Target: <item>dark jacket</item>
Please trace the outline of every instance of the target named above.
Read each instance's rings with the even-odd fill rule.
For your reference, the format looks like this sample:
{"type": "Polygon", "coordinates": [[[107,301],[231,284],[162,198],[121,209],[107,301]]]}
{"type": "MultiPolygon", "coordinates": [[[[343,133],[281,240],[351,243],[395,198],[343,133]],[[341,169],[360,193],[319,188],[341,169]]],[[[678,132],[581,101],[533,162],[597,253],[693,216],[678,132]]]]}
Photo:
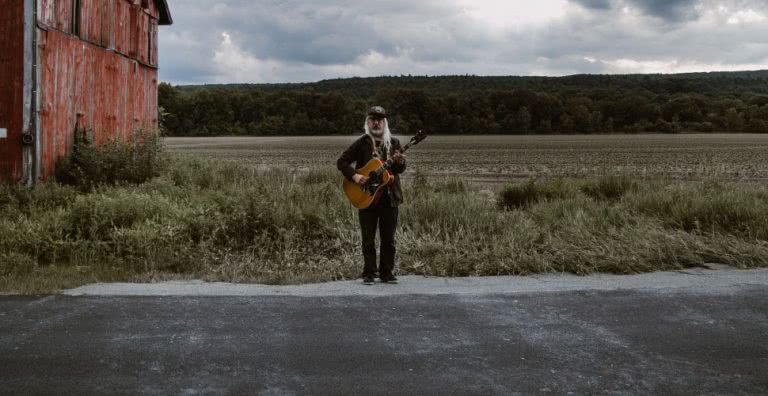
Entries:
{"type": "MultiPolygon", "coordinates": [[[[337,161],[337,167],[346,178],[351,181],[356,169],[365,166],[373,157],[373,147],[371,138],[364,134],[350,145],[342,154],[337,161]]],[[[394,177],[394,182],[387,188],[385,188],[384,193],[389,194],[390,201],[392,206],[398,206],[403,200],[399,174],[403,173],[406,168],[405,161],[401,164],[392,164],[391,172],[394,177]]],[[[392,150],[399,150],[402,146],[397,138],[393,137],[391,139],[392,150]]],[[[385,159],[388,155],[387,153],[383,153],[385,159]]]]}

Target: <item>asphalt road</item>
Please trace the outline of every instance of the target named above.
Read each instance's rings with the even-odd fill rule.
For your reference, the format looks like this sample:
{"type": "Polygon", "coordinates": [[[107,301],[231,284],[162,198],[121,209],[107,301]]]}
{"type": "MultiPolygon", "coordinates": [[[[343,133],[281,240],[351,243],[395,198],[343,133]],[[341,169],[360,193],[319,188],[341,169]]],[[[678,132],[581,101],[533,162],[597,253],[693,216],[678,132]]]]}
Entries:
{"type": "Polygon", "coordinates": [[[0,394],[768,394],[768,270],[655,274],[649,277],[575,277],[461,279],[461,280],[426,279],[407,276],[400,285],[362,286],[355,281],[304,287],[250,286],[251,293],[206,295],[203,283],[172,283],[171,286],[188,286],[168,295],[141,295],[157,285],[129,287],[124,284],[108,293],[103,285],[71,291],[69,295],[0,298],[0,394]],[[523,287],[534,279],[542,282],[539,287],[523,287]],[[101,287],[102,295],[89,295],[101,287]]]}

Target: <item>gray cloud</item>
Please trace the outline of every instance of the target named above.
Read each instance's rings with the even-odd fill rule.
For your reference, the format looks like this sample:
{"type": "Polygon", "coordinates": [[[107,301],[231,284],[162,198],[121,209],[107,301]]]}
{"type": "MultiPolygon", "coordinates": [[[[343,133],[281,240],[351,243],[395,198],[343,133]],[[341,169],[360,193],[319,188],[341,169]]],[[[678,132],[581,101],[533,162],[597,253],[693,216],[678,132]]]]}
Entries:
{"type": "Polygon", "coordinates": [[[574,0],[574,2],[579,4],[584,7],[589,9],[602,10],[607,10],[613,8],[616,2],[611,0],[574,0]]]}
{"type": "Polygon", "coordinates": [[[455,9],[445,7],[443,2],[433,1],[411,2],[404,1],[328,2],[308,2],[301,0],[270,0],[257,2],[243,1],[236,5],[235,1],[214,6],[213,15],[220,23],[220,28],[226,30],[244,49],[264,57],[322,65],[351,62],[372,50],[385,55],[394,55],[401,49],[416,48],[422,50],[427,49],[418,34],[430,34],[433,43],[452,39],[451,34],[462,26],[456,22],[451,30],[447,30],[455,16],[455,9]],[[412,30],[424,22],[436,28],[412,30]]]}
{"type": "Polygon", "coordinates": [[[392,74],[474,74],[557,75],[577,73],[615,73],[757,68],[768,68],[768,46],[763,39],[768,33],[764,0],[570,0],[563,14],[541,22],[504,28],[472,18],[459,3],[433,0],[414,2],[402,0],[356,2],[349,0],[302,1],[190,0],[178,1],[170,0],[175,25],[161,28],[161,79],[179,83],[311,81],[327,78],[392,74]]]}
{"type": "Polygon", "coordinates": [[[600,11],[621,9],[625,7],[637,8],[647,15],[671,22],[675,22],[693,19],[699,17],[695,6],[700,2],[697,0],[572,0],[576,3],[587,9],[600,11]]]}
{"type": "Polygon", "coordinates": [[[678,21],[698,18],[698,14],[695,7],[699,0],[628,0],[629,3],[641,9],[649,15],[672,21],[678,21]]]}

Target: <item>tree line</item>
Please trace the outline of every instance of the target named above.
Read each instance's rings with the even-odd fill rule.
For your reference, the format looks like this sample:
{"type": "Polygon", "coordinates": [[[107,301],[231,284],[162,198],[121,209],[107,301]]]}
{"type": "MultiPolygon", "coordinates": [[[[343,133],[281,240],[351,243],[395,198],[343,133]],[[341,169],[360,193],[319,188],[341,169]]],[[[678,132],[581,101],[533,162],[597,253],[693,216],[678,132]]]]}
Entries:
{"type": "Polygon", "coordinates": [[[421,128],[434,134],[542,134],[559,133],[578,134],[655,132],[668,133],[699,132],[739,132],[768,133],[768,71],[655,75],[581,75],[558,77],[401,76],[326,80],[314,83],[290,84],[250,84],[175,86],[165,83],[159,85],[159,103],[163,112],[163,124],[168,136],[227,136],[318,135],[351,134],[362,131],[365,110],[374,103],[387,108],[391,128],[397,133],[410,134],[421,128]]]}

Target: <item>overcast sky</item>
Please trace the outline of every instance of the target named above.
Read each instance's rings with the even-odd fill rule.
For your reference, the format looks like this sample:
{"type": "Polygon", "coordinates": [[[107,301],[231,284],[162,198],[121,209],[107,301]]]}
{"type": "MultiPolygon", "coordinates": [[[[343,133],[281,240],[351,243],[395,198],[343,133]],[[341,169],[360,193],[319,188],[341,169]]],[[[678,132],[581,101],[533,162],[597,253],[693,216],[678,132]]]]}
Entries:
{"type": "Polygon", "coordinates": [[[160,28],[160,79],[177,84],[222,83],[308,82],[331,78],[409,74],[414,75],[537,75],[556,76],[583,73],[664,73],[768,69],[768,0],[363,0],[168,0],[174,24],[160,28]]]}

